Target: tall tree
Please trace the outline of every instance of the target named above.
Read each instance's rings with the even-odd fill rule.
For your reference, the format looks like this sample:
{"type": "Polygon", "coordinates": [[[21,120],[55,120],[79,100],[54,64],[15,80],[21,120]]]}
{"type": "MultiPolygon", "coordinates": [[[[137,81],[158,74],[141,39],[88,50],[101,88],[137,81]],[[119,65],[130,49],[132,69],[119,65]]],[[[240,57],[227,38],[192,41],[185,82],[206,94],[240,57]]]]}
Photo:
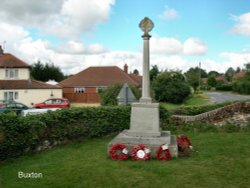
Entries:
{"type": "Polygon", "coordinates": [[[197,90],[198,87],[201,82],[200,78],[201,79],[202,78],[206,78],[207,76],[206,70],[202,69],[201,69],[198,67],[193,68],[193,67],[189,69],[185,74],[186,77],[188,82],[194,89],[195,90],[197,90]]]}
{"type": "Polygon", "coordinates": [[[220,75],[220,73],[216,71],[211,71],[208,73],[208,77],[211,76],[216,77],[220,75]]]}
{"type": "Polygon", "coordinates": [[[38,62],[33,64],[31,68],[31,77],[37,80],[39,80],[45,82],[49,80],[54,80],[58,82],[63,80],[65,77],[60,68],[56,66],[52,63],[53,64],[46,63],[45,65],[38,61],[38,62]]]}
{"type": "Polygon", "coordinates": [[[152,83],[153,79],[154,81],[155,79],[159,73],[159,70],[157,65],[153,65],[150,71],[150,80],[152,83]]]}
{"type": "Polygon", "coordinates": [[[235,71],[231,66],[230,69],[229,67],[225,73],[225,77],[227,80],[227,81],[231,82],[234,74],[235,72],[235,71]]]}

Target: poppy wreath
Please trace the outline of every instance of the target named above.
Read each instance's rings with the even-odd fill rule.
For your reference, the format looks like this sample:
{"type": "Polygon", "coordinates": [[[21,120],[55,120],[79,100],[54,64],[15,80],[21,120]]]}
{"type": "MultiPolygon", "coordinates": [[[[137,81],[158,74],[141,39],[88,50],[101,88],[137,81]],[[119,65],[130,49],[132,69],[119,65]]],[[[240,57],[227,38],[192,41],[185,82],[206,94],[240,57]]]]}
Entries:
{"type": "Polygon", "coordinates": [[[128,150],[125,144],[121,144],[117,143],[118,144],[113,144],[111,148],[110,149],[109,153],[112,160],[125,160],[129,157],[128,152],[128,150]]]}
{"type": "Polygon", "coordinates": [[[192,149],[192,145],[189,139],[186,135],[181,135],[177,137],[177,142],[179,151],[183,151],[188,148],[192,149]]]}
{"type": "Polygon", "coordinates": [[[135,145],[132,150],[131,153],[132,160],[149,160],[150,158],[150,149],[146,146],[142,144],[137,144],[139,145],[135,145]]]}
{"type": "Polygon", "coordinates": [[[171,158],[170,151],[169,153],[168,145],[164,144],[166,145],[161,145],[157,151],[156,152],[156,158],[159,160],[170,160],[171,158]]]}

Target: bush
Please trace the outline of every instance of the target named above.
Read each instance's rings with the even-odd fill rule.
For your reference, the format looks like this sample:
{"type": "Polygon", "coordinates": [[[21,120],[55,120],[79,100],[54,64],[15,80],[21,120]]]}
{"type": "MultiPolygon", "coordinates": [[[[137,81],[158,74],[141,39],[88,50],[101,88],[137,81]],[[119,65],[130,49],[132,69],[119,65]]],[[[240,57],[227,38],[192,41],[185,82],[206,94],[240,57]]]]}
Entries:
{"type": "Polygon", "coordinates": [[[98,137],[121,131],[129,128],[130,116],[130,107],[126,106],[118,106],[116,107],[100,107],[96,108],[92,107],[78,108],[65,109],[38,115],[33,115],[25,117],[22,117],[11,114],[4,114],[0,115],[0,134],[2,138],[0,141],[0,161],[9,157],[18,156],[28,151],[35,151],[38,147],[42,146],[45,142],[49,143],[49,148],[59,143],[64,143],[81,140],[92,137],[98,137]]]}
{"type": "Polygon", "coordinates": [[[232,91],[232,84],[220,84],[222,85],[217,85],[216,88],[216,90],[223,91],[232,91]]]}
{"type": "Polygon", "coordinates": [[[158,75],[153,83],[152,87],[154,91],[155,95],[155,99],[160,102],[180,103],[182,103],[191,93],[190,87],[186,81],[185,80],[184,76],[179,72],[168,72],[166,71],[158,75]]]}
{"type": "Polygon", "coordinates": [[[203,113],[220,108],[233,103],[234,102],[226,102],[222,103],[209,105],[193,106],[189,106],[181,107],[177,109],[171,110],[170,112],[171,114],[180,115],[197,115],[203,113]]]}
{"type": "Polygon", "coordinates": [[[232,86],[233,91],[237,92],[241,94],[250,94],[250,81],[248,80],[239,80],[233,83],[233,88],[232,86]]]}
{"type": "MultiPolygon", "coordinates": [[[[118,83],[110,86],[106,89],[101,91],[100,94],[101,101],[101,105],[106,106],[113,106],[118,104],[117,101],[117,97],[123,85],[124,84],[118,83]]],[[[133,86],[129,86],[134,95],[137,99],[139,99],[141,94],[140,90],[137,87],[133,86]]]]}

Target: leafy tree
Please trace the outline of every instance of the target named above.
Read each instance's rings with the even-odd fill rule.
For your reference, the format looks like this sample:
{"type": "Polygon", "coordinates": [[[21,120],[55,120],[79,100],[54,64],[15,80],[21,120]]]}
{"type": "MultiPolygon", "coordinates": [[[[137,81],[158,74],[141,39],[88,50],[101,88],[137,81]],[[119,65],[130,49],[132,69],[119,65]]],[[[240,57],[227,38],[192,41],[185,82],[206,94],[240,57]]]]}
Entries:
{"type": "Polygon", "coordinates": [[[203,69],[198,68],[200,67],[196,67],[194,68],[190,68],[185,74],[186,77],[188,82],[194,89],[196,91],[201,81],[200,78],[206,78],[207,76],[207,74],[205,70],[203,69]]]}
{"type": "Polygon", "coordinates": [[[155,78],[155,79],[152,85],[155,95],[155,99],[158,101],[162,102],[181,103],[191,94],[191,91],[189,86],[185,79],[185,78],[181,72],[175,71],[165,71],[161,73],[155,78]]]}
{"type": "Polygon", "coordinates": [[[208,85],[212,87],[216,87],[217,83],[217,82],[214,76],[209,76],[207,82],[208,85]]]}
{"type": "Polygon", "coordinates": [[[216,71],[210,71],[208,74],[208,76],[211,76],[216,77],[220,75],[220,73],[216,71]]]}
{"type": "Polygon", "coordinates": [[[136,69],[134,69],[133,74],[139,75],[139,71],[136,69]]]}
{"type": "Polygon", "coordinates": [[[231,66],[230,69],[229,67],[225,73],[225,77],[227,80],[227,81],[231,82],[234,74],[235,72],[235,71],[231,66]]]}
{"type": "Polygon", "coordinates": [[[150,71],[150,80],[151,82],[156,78],[159,73],[159,70],[157,65],[153,65],[150,71]]]}
{"type": "Polygon", "coordinates": [[[55,66],[53,63],[51,64],[46,63],[45,65],[38,61],[38,62],[33,64],[31,68],[31,77],[34,79],[39,80],[45,82],[49,80],[54,80],[58,82],[63,80],[65,77],[63,73],[62,72],[59,67],[55,66]]]}
{"type": "Polygon", "coordinates": [[[238,73],[241,71],[241,68],[239,67],[238,66],[235,72],[238,73]]]}

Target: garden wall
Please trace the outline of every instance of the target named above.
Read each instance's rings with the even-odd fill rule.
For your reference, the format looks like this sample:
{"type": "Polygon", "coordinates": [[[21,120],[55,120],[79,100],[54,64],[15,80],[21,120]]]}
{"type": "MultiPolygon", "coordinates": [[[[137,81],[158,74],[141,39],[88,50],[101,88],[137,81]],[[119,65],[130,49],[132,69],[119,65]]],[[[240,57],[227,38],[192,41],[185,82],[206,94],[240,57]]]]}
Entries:
{"type": "Polygon", "coordinates": [[[233,117],[236,114],[240,114],[244,116],[244,114],[250,114],[250,102],[239,102],[237,103],[236,103],[219,108],[215,110],[192,116],[180,115],[172,115],[171,120],[177,123],[177,124],[182,123],[186,123],[190,122],[199,121],[211,123],[217,123],[222,121],[227,118],[233,117]]]}

